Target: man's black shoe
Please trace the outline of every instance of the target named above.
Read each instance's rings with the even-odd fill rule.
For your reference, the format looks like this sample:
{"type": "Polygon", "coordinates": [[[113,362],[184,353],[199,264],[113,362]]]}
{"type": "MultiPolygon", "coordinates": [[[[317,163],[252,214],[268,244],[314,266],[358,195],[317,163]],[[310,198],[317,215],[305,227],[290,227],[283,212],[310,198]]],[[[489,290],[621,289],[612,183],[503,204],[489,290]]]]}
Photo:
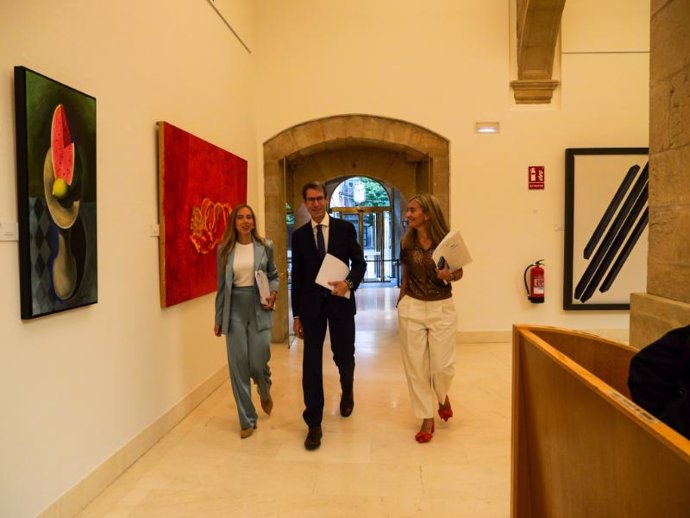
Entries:
{"type": "Polygon", "coordinates": [[[341,395],[340,406],[340,412],[341,416],[345,417],[349,417],[353,411],[354,405],[354,401],[352,391],[346,396],[345,394],[341,395]]]}
{"type": "Polygon", "coordinates": [[[322,432],[321,426],[317,426],[315,427],[310,427],[304,444],[307,450],[314,450],[319,448],[321,444],[322,432]]]}

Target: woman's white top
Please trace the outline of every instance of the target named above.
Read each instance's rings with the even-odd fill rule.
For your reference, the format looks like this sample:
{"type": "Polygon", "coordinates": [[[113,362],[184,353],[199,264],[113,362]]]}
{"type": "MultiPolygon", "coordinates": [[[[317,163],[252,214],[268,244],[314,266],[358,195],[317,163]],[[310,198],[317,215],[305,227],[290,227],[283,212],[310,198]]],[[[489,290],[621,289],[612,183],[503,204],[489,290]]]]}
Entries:
{"type": "Polygon", "coordinates": [[[235,243],[235,247],[233,267],[233,287],[245,287],[254,286],[255,282],[254,269],[254,243],[247,244],[235,243]]]}

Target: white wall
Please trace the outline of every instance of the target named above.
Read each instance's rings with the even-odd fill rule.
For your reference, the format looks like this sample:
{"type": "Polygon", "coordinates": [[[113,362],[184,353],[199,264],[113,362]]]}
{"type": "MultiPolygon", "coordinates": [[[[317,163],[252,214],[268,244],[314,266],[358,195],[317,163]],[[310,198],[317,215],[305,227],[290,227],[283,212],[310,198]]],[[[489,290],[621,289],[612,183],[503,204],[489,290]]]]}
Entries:
{"type": "MultiPolygon", "coordinates": [[[[21,64],[97,98],[99,301],[95,305],[29,321],[20,321],[17,242],[0,242],[0,269],[3,273],[0,316],[0,516],[18,518],[35,516],[225,364],[224,341],[213,337],[213,295],[206,296],[162,311],[159,302],[157,239],[148,236],[148,225],[157,222],[157,174],[155,122],[163,119],[249,160],[249,203],[258,199],[257,168],[252,59],[205,0],[162,0],[110,2],[30,0],[5,0],[0,7],[0,212],[0,221],[17,222],[13,66],[21,64]]],[[[249,1],[234,4],[248,7],[249,1]]]]}
{"type": "Polygon", "coordinates": [[[564,41],[569,30],[577,34],[555,73],[564,81],[551,106],[515,106],[509,84],[511,78],[511,1],[502,0],[349,0],[345,2],[260,0],[257,8],[258,134],[260,142],[299,122],[338,114],[362,113],[407,120],[437,132],[451,141],[451,225],[462,230],[474,258],[456,292],[461,331],[506,331],[516,322],[543,323],[582,329],[627,329],[628,311],[566,312],[562,310],[564,179],[564,150],[568,147],[645,147],[648,142],[648,53],[649,2],[645,0],[613,0],[613,9],[603,10],[598,2],[567,2],[563,20],[564,41]],[[533,306],[526,299],[521,275],[528,264],[543,257],[546,261],[546,304],[533,306]],[[527,191],[527,166],[546,166],[546,191],[527,191]],[[594,18],[600,28],[593,48],[580,48],[583,29],[594,18]],[[501,121],[501,135],[474,135],[474,121],[501,121]]]}

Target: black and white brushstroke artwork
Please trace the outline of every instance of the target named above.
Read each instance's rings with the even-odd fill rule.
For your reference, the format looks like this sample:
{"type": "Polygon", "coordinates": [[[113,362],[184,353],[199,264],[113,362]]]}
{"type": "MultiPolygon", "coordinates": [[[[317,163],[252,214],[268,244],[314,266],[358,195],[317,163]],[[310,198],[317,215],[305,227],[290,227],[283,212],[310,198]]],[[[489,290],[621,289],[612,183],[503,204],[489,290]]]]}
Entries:
{"type": "Polygon", "coordinates": [[[575,148],[566,150],[565,248],[564,287],[564,310],[588,309],[629,309],[630,293],[646,291],[648,206],[648,148],[575,148]]]}

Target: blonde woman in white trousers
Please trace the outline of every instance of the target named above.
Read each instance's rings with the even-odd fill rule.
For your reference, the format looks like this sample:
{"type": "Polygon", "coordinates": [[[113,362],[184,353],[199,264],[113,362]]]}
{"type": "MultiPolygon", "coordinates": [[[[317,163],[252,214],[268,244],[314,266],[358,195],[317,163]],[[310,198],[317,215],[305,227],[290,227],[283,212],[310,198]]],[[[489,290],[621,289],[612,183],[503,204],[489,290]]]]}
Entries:
{"type": "Polygon", "coordinates": [[[400,259],[403,266],[403,277],[398,305],[399,333],[402,358],[405,371],[414,415],[422,420],[421,426],[414,438],[421,444],[431,440],[435,431],[434,413],[447,422],[453,415],[448,393],[454,374],[454,351],[457,317],[452,297],[452,282],[460,279],[463,274],[462,268],[451,272],[446,264],[441,269],[432,259],[432,253],[449,230],[437,199],[432,194],[418,194],[409,199],[406,214],[408,229],[402,240],[400,259]]]}

